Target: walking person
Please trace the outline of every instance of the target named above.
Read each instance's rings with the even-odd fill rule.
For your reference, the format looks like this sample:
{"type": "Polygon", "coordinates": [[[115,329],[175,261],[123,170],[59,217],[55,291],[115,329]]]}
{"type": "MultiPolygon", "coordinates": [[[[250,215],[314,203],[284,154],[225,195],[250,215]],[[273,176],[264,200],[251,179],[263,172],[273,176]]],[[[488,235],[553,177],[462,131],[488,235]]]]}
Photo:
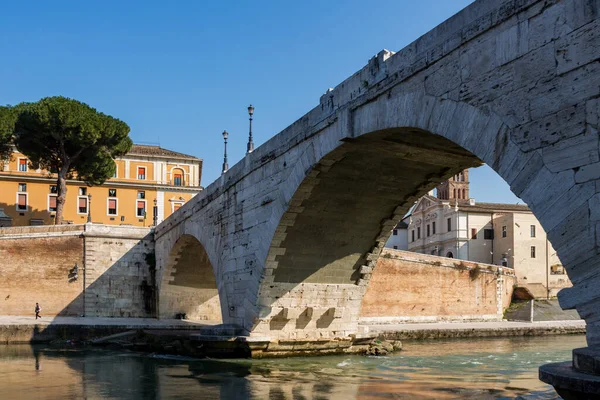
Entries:
{"type": "Polygon", "coordinates": [[[41,312],[41,308],[38,303],[36,303],[35,310],[35,316],[37,321],[38,317],[41,318],[40,314],[39,313],[41,312]]]}

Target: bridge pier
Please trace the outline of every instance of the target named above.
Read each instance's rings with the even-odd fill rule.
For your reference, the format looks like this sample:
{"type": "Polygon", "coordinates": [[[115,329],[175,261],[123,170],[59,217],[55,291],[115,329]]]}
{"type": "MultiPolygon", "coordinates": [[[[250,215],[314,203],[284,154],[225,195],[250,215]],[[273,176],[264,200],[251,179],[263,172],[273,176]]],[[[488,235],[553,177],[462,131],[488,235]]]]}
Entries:
{"type": "Polygon", "coordinates": [[[573,358],[572,362],[551,363],[541,366],[539,372],[539,378],[544,382],[552,385],[560,396],[566,400],[585,399],[592,400],[596,400],[600,399],[600,346],[573,349],[573,358]]]}

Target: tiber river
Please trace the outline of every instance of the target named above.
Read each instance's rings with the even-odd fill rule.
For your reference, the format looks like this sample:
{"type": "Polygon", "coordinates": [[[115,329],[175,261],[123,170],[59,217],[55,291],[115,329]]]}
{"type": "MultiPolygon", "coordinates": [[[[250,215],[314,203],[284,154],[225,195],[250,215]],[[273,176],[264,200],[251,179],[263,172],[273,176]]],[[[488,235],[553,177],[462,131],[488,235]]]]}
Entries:
{"type": "Polygon", "coordinates": [[[0,346],[0,399],[271,399],[275,400],[292,399],[495,399],[499,398],[558,399],[551,387],[537,380],[538,366],[545,363],[570,360],[572,348],[585,346],[585,336],[566,336],[405,342],[405,350],[389,357],[341,356],[260,360],[202,360],[96,349],[57,349],[24,345],[0,346]]]}

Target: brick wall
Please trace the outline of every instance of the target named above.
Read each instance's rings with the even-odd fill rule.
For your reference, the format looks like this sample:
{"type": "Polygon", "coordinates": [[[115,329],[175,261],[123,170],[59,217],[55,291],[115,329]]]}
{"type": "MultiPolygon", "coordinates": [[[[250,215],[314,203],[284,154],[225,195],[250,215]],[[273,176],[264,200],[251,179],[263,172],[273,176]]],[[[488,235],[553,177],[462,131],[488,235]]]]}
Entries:
{"type": "Polygon", "coordinates": [[[68,316],[147,317],[155,315],[154,274],[152,263],[154,248],[150,229],[130,227],[96,225],[19,227],[0,229],[0,315],[32,315],[36,302],[40,302],[43,316],[68,316]]]}
{"type": "Polygon", "coordinates": [[[413,322],[444,320],[486,320],[501,319],[503,311],[510,303],[514,281],[514,276],[511,271],[504,268],[499,276],[497,266],[394,250],[386,250],[378,261],[362,303],[361,321],[374,323],[413,322]],[[472,272],[478,265],[479,273],[472,272]]]}
{"type": "Polygon", "coordinates": [[[70,280],[69,275],[76,264],[81,267],[83,263],[83,239],[77,235],[66,235],[49,237],[26,237],[0,238],[0,315],[34,315],[35,302],[40,303],[43,316],[66,315],[72,316],[81,315],[82,311],[82,300],[79,296],[83,288],[81,280],[70,280]]]}

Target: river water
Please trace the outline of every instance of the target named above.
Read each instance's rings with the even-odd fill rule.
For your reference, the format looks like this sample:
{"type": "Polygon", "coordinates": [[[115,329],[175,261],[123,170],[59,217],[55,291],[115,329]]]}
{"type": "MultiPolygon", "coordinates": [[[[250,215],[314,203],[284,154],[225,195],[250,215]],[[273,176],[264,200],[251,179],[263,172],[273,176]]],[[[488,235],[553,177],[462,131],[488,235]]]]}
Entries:
{"type": "Polygon", "coordinates": [[[570,360],[572,348],[585,347],[585,336],[578,335],[538,337],[404,342],[405,350],[388,357],[340,356],[260,360],[202,360],[96,349],[61,349],[24,345],[0,346],[0,399],[273,399],[342,399],[495,399],[499,398],[558,399],[551,387],[537,380],[538,366],[545,363],[570,360]]]}

